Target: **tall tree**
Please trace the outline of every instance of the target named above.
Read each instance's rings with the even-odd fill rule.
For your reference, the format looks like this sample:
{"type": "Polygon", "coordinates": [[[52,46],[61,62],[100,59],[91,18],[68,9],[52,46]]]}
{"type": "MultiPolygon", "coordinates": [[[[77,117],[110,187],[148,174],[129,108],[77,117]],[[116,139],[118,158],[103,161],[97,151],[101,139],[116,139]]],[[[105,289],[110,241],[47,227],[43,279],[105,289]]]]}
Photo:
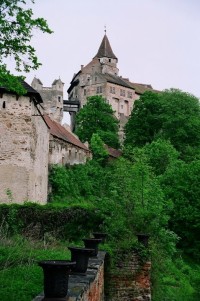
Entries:
{"type": "Polygon", "coordinates": [[[179,235],[180,239],[179,245],[183,248],[185,252],[200,260],[199,250],[200,248],[200,237],[199,239],[200,227],[199,217],[200,215],[200,184],[199,186],[200,178],[200,160],[194,160],[193,162],[187,163],[179,160],[161,176],[160,180],[162,187],[167,199],[173,200],[174,207],[173,211],[171,215],[170,225],[172,230],[176,232],[179,235]]]}
{"type": "Polygon", "coordinates": [[[143,146],[147,143],[152,142],[159,132],[162,124],[162,122],[159,117],[161,113],[161,108],[159,94],[151,92],[146,92],[139,99],[135,101],[133,109],[131,113],[131,116],[125,126],[125,136],[126,134],[125,142],[126,146],[128,144],[134,146],[134,147],[139,146],[143,146]]]}
{"type": "Polygon", "coordinates": [[[178,90],[172,89],[159,93],[147,92],[142,95],[140,99],[136,101],[129,120],[125,127],[125,133],[126,135],[125,144],[136,146],[143,146],[147,143],[150,143],[156,139],[160,138],[169,140],[172,144],[180,153],[182,158],[189,161],[191,158],[199,153],[200,141],[200,106],[199,101],[195,96],[178,90]]]}
{"type": "MultiPolygon", "coordinates": [[[[37,29],[45,33],[52,33],[46,21],[42,18],[34,18],[32,9],[27,7],[27,0],[0,0],[0,86],[3,86],[10,90],[15,91],[19,93],[23,93],[24,91],[14,76],[7,70],[6,63],[6,58],[13,58],[15,62],[15,69],[18,71],[23,71],[28,72],[32,69],[37,69],[41,65],[38,60],[35,49],[30,43],[31,39],[33,35],[33,30],[37,29]]],[[[34,0],[30,1],[34,4],[34,0]]]]}
{"type": "Polygon", "coordinates": [[[76,116],[76,133],[83,142],[91,140],[93,134],[98,134],[103,141],[103,142],[112,147],[117,148],[119,147],[118,128],[118,119],[114,116],[114,112],[111,107],[102,96],[92,96],[88,97],[86,105],[80,110],[76,116]]]}

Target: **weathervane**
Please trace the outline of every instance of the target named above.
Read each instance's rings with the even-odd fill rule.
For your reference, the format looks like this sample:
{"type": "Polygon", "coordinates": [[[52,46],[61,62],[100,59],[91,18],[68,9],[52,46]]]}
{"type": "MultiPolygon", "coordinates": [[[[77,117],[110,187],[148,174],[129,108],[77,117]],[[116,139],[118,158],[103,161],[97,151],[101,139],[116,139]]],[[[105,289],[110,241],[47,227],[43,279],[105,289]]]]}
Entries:
{"type": "Polygon", "coordinates": [[[106,25],[104,25],[104,31],[106,35],[106,25]]]}

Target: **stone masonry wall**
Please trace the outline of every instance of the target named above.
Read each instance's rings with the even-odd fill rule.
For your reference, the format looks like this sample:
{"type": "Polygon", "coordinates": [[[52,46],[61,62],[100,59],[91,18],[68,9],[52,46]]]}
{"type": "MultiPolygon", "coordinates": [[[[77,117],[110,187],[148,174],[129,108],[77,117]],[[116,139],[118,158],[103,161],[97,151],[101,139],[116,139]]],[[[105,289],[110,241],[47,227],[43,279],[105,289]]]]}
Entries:
{"type": "Polygon", "coordinates": [[[3,94],[3,96],[0,100],[0,202],[13,202],[22,203],[26,200],[37,201],[41,203],[45,203],[47,198],[47,182],[48,162],[49,132],[47,126],[32,102],[30,101],[30,97],[21,96],[17,99],[15,95],[3,94]]]}
{"type": "Polygon", "coordinates": [[[86,163],[87,158],[91,158],[91,153],[74,145],[71,144],[63,141],[52,136],[51,136],[49,148],[49,164],[70,165],[78,164],[82,164],[86,163]]]}

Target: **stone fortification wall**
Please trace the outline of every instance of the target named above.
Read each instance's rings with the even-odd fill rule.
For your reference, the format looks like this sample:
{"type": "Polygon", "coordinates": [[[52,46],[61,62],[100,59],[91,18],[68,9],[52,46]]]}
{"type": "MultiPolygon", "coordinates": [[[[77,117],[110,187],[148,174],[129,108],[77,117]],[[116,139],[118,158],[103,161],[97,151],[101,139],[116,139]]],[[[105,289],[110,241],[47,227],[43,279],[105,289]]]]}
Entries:
{"type": "Polygon", "coordinates": [[[13,201],[18,203],[22,203],[26,200],[37,201],[41,203],[45,203],[47,198],[47,183],[48,161],[49,134],[47,126],[32,102],[30,101],[30,97],[25,96],[21,96],[18,98],[14,95],[4,93],[2,98],[0,98],[0,202],[9,202],[13,201]]]}
{"type": "Polygon", "coordinates": [[[91,154],[90,152],[71,144],[63,141],[52,136],[51,136],[49,148],[49,164],[54,164],[67,165],[82,164],[86,163],[87,159],[91,158],[91,154]]]}

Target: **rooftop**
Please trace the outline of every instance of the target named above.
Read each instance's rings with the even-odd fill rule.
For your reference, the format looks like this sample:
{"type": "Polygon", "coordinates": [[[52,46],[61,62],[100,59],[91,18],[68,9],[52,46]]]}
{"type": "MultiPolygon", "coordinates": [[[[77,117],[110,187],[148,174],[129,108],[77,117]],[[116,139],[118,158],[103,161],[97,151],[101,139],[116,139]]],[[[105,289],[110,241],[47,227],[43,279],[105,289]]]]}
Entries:
{"type": "Polygon", "coordinates": [[[107,35],[105,34],[102,41],[98,51],[96,55],[94,56],[100,58],[105,57],[117,59],[117,58],[113,52],[109,41],[107,35]]]}
{"type": "Polygon", "coordinates": [[[89,151],[89,149],[83,143],[64,127],[60,124],[51,119],[48,115],[44,115],[44,118],[46,122],[50,129],[50,134],[53,136],[63,140],[78,147],[86,150],[89,151]]]}
{"type": "MultiPolygon", "coordinates": [[[[26,96],[34,96],[38,103],[43,103],[43,101],[41,95],[33,88],[26,82],[23,80],[21,81],[22,85],[27,92],[27,93],[23,95],[26,96]]],[[[5,93],[14,94],[18,94],[12,91],[9,91],[8,89],[4,87],[0,87],[0,91],[4,93],[7,92],[5,93]]]]}

